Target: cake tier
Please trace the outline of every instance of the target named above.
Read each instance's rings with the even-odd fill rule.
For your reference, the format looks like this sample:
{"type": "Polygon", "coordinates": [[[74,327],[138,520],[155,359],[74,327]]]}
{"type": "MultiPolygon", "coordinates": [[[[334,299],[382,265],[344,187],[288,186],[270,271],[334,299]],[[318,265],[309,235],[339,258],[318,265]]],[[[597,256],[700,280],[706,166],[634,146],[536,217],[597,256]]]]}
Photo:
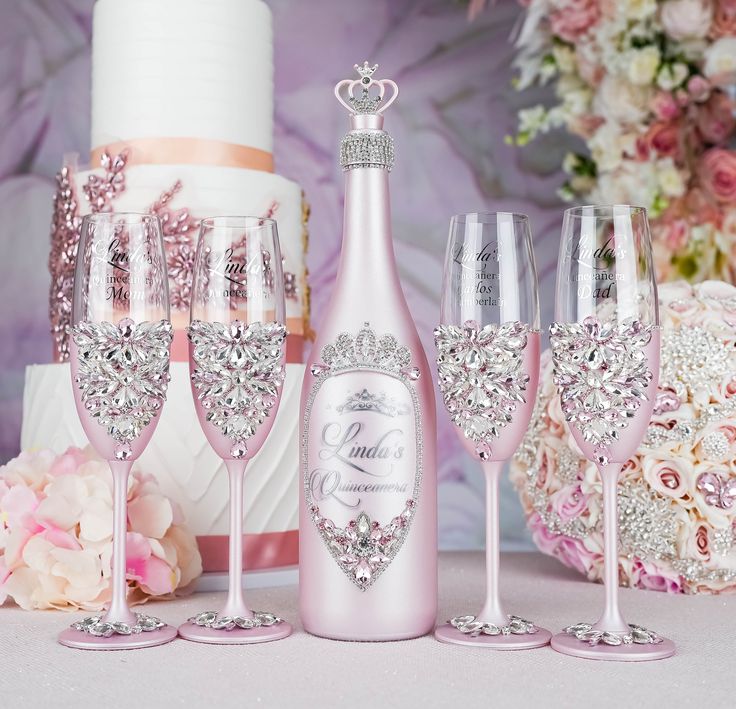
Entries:
{"type": "Polygon", "coordinates": [[[273,72],[272,25],[270,9],[261,0],[98,0],[94,10],[92,52],[92,121],[91,144],[93,149],[113,143],[149,138],[179,138],[215,141],[249,147],[271,153],[273,132],[273,72]]]}
{"type": "MultiPolygon", "coordinates": [[[[208,443],[198,422],[191,393],[188,364],[173,362],[167,400],[152,439],[137,464],[141,470],[156,477],[164,493],[180,504],[190,530],[198,537],[205,570],[218,571],[227,569],[228,499],[228,482],[225,468],[208,443]]],[[[297,500],[299,401],[304,364],[287,364],[282,399],[272,430],[262,450],[248,465],[245,484],[245,504],[246,563],[248,568],[268,568],[293,564],[297,562],[297,500]]],[[[88,443],[75,408],[69,363],[28,366],[26,373],[21,440],[21,450],[46,448],[60,453],[72,445],[85,447],[88,443]]]]}
{"type": "MultiPolygon", "coordinates": [[[[185,208],[195,220],[215,216],[268,216],[276,220],[287,282],[286,297],[287,323],[290,335],[303,336],[308,313],[302,192],[298,184],[275,174],[246,169],[192,165],[133,165],[125,167],[124,188],[116,193],[108,207],[116,211],[148,212],[161,198],[163,193],[180,184],[167,207],[175,212],[185,208]]],[[[194,246],[197,234],[194,227],[187,237],[187,247],[177,254],[181,246],[179,238],[166,245],[170,276],[171,314],[174,327],[180,329],[189,323],[188,295],[194,246]]],[[[105,178],[104,170],[99,169],[79,172],[74,175],[75,190],[81,214],[86,215],[93,210],[85,195],[85,188],[93,175],[101,180],[105,178]]]]}

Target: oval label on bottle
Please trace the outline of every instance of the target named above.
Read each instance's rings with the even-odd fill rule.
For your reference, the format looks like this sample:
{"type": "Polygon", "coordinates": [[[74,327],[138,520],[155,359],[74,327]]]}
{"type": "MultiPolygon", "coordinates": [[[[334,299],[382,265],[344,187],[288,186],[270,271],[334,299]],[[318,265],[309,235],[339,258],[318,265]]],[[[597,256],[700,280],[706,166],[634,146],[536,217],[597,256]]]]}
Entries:
{"type": "Polygon", "coordinates": [[[422,475],[421,455],[422,449],[419,405],[413,383],[419,371],[411,365],[409,348],[400,347],[392,335],[377,337],[367,324],[355,337],[345,334],[322,349],[322,362],[312,366],[313,385],[308,397],[303,430],[303,482],[308,511],[327,549],[348,578],[361,590],[369,588],[391,563],[409,531],[417,507],[422,475]]]}

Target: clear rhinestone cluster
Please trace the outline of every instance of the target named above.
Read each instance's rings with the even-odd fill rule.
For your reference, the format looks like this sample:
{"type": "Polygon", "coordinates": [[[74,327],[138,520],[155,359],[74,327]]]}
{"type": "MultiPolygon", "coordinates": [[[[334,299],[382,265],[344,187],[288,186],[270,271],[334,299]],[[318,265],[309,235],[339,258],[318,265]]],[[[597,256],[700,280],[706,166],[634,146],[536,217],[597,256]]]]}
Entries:
{"type": "Polygon", "coordinates": [[[401,415],[405,415],[410,413],[410,409],[408,405],[399,401],[392,397],[388,397],[384,392],[377,394],[372,394],[365,388],[358,392],[350,394],[344,403],[337,406],[336,410],[340,413],[347,412],[369,411],[381,414],[388,417],[395,417],[401,415]]]}
{"type": "Polygon", "coordinates": [[[466,615],[452,618],[448,623],[458,630],[458,631],[471,637],[477,637],[481,635],[489,635],[493,636],[502,635],[515,635],[536,634],[538,630],[537,626],[532,622],[515,615],[508,615],[508,624],[500,626],[493,623],[485,622],[478,620],[474,615],[466,615]]]}
{"type": "Polygon", "coordinates": [[[283,324],[275,322],[245,324],[238,320],[228,323],[208,322],[193,320],[188,329],[188,336],[193,345],[194,368],[191,377],[198,399],[206,412],[206,420],[218,428],[233,444],[230,452],[233,458],[244,458],[248,453],[246,442],[271,413],[285,375],[283,358],[286,329],[283,324]]]}
{"type": "Polygon", "coordinates": [[[249,618],[238,616],[220,616],[216,611],[203,611],[187,620],[197,626],[218,630],[230,631],[237,629],[249,630],[261,627],[269,627],[282,623],[283,619],[270,612],[253,611],[253,617],[249,618]]]}
{"type": "Polygon", "coordinates": [[[385,525],[371,519],[365,512],[361,512],[355,519],[350,520],[344,528],[339,527],[330,519],[321,515],[319,508],[315,505],[310,506],[311,517],[334,559],[359,589],[365,590],[376,580],[389,564],[402,545],[415,512],[416,504],[415,499],[408,499],[402,512],[385,525]]]}
{"type": "Polygon", "coordinates": [[[71,625],[71,628],[88,634],[97,637],[111,637],[116,634],[121,635],[132,635],[159,630],[167,625],[157,617],[136,613],[136,621],[133,625],[122,622],[105,622],[101,616],[96,616],[88,617],[71,625]]]}
{"type": "Polygon", "coordinates": [[[394,147],[393,138],[387,133],[383,131],[352,131],[341,139],[340,150],[340,163],[343,170],[371,167],[382,168],[389,171],[393,168],[394,156],[394,147]]]}
{"type": "Polygon", "coordinates": [[[660,387],[670,387],[680,396],[686,394],[692,395],[700,389],[709,387],[730,371],[730,353],[726,345],[712,333],[696,326],[683,326],[679,328],[665,331],[662,341],[660,387]]]}
{"type": "Polygon", "coordinates": [[[433,331],[437,348],[438,379],[445,406],[454,424],[460,428],[466,437],[476,443],[476,453],[483,461],[491,457],[490,441],[499,437],[500,431],[512,422],[518,403],[524,403],[529,376],[523,371],[524,354],[530,331],[529,325],[514,321],[498,325],[493,324],[482,327],[475,321],[466,321],[462,327],[451,325],[440,325],[433,331]]]}
{"type": "Polygon", "coordinates": [[[626,633],[621,633],[597,630],[591,623],[582,622],[563,628],[564,632],[592,646],[600,644],[615,646],[638,644],[660,644],[662,640],[657,633],[635,624],[629,624],[630,631],[626,633]]]}
{"type": "Polygon", "coordinates": [[[626,483],[618,486],[618,520],[620,545],[625,552],[646,559],[669,560],[677,556],[677,526],[676,513],[671,502],[644,484],[626,483]]]}
{"type": "Polygon", "coordinates": [[[83,406],[120,446],[120,457],[127,457],[129,445],[159,413],[165,400],[169,379],[169,350],[173,335],[171,323],[165,320],[135,324],[131,319],[125,318],[116,325],[108,322],[81,322],[72,329],[71,334],[77,349],[77,374],[74,380],[80,390],[83,406]]]}
{"type": "Polygon", "coordinates": [[[554,366],[554,379],[561,393],[562,410],[567,421],[579,430],[585,441],[593,445],[600,460],[608,459],[608,448],[619,439],[619,429],[626,428],[643,400],[647,399],[646,389],[653,377],[643,348],[650,342],[653,328],[636,320],[628,320],[621,323],[603,323],[590,316],[582,323],[555,323],[549,328],[554,366]]]}

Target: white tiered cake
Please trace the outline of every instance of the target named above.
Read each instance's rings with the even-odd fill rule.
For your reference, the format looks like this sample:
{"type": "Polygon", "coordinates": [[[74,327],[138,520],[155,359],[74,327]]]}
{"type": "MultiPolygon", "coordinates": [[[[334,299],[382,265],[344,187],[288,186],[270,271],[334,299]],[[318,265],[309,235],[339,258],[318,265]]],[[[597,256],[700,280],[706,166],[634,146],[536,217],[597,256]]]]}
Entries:
{"type": "Polygon", "coordinates": [[[166,493],[180,503],[190,528],[198,537],[206,571],[227,569],[227,481],[224,468],[204,438],[197,420],[190,391],[184,328],[188,321],[189,286],[198,221],[205,216],[248,215],[276,218],[284,259],[288,318],[287,373],[283,397],[270,438],[249,467],[246,480],[245,555],[247,568],[272,568],[297,563],[297,529],[298,409],[302,374],[302,340],[308,329],[308,296],[304,255],[306,211],[300,186],[272,172],[273,104],[271,10],[260,0],[98,0],[94,10],[92,72],[92,164],[100,167],[78,172],[71,163],[60,172],[52,231],[50,312],[56,364],[31,366],[27,369],[21,448],[47,447],[60,451],[71,445],[87,445],[75,411],[69,367],[66,328],[69,320],[73,267],[81,216],[94,211],[154,211],[163,219],[175,336],[168,399],[153,439],[139,462],[142,469],[155,475],[166,493]]]}

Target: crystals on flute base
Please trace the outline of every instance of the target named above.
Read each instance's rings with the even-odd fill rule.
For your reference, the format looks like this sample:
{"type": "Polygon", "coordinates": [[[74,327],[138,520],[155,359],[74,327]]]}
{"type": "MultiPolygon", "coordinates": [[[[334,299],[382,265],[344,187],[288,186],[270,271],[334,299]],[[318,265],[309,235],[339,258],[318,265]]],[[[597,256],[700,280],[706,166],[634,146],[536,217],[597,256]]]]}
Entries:
{"type": "Polygon", "coordinates": [[[204,627],[216,630],[231,631],[235,629],[249,630],[262,627],[270,627],[285,622],[281,618],[270,612],[253,611],[253,618],[248,618],[241,616],[232,616],[220,615],[214,611],[204,611],[188,619],[188,622],[200,627],[204,627]]]}
{"type": "Polygon", "coordinates": [[[524,352],[530,330],[529,326],[520,322],[509,322],[501,325],[491,324],[481,328],[477,321],[467,320],[462,327],[453,325],[440,325],[434,331],[438,355],[437,360],[440,390],[451,419],[463,432],[466,437],[476,443],[476,453],[481,460],[488,460],[491,456],[490,439],[499,437],[502,429],[511,423],[518,403],[524,403],[529,376],[522,371],[524,352]]]}
{"type": "Polygon", "coordinates": [[[215,426],[232,442],[231,455],[236,459],[246,457],[248,450],[245,441],[253,435],[271,412],[284,379],[283,351],[286,335],[285,325],[275,322],[246,324],[238,320],[227,323],[206,322],[195,320],[189,325],[188,336],[193,345],[194,370],[191,377],[198,399],[206,413],[206,420],[215,426]]]}
{"type": "Polygon", "coordinates": [[[173,336],[172,324],[166,320],[137,323],[125,317],[117,325],[110,322],[82,322],[72,328],[71,333],[77,349],[77,371],[75,382],[80,390],[82,403],[93,419],[106,428],[108,434],[119,444],[115,454],[119,460],[126,460],[131,454],[130,443],[136,439],[158,414],[164,403],[169,380],[169,349],[173,336]]]}
{"type": "Polygon", "coordinates": [[[481,621],[472,615],[465,615],[452,618],[448,623],[462,633],[472,637],[476,637],[482,634],[494,636],[499,635],[515,635],[534,634],[538,632],[537,626],[532,622],[515,615],[508,615],[508,624],[500,626],[493,623],[481,621]]]}
{"type": "Polygon", "coordinates": [[[154,616],[137,613],[135,614],[136,620],[135,624],[130,624],[122,622],[113,622],[103,620],[102,616],[91,616],[70,625],[72,629],[97,637],[103,637],[108,638],[114,635],[134,635],[146,632],[151,632],[159,630],[165,627],[166,623],[154,616]]]}
{"type": "Polygon", "coordinates": [[[630,631],[624,633],[605,631],[597,629],[590,623],[581,622],[564,628],[563,632],[594,647],[599,644],[614,646],[638,644],[642,645],[649,644],[661,644],[663,640],[658,634],[639,625],[629,624],[630,631]]]}
{"type": "Polygon", "coordinates": [[[588,316],[583,323],[553,323],[550,328],[550,338],[554,367],[554,380],[561,392],[562,410],[567,422],[576,425],[585,441],[594,445],[599,463],[605,464],[608,458],[607,450],[619,440],[619,430],[627,427],[642,401],[647,399],[646,389],[653,377],[644,348],[651,340],[653,326],[631,319],[618,323],[607,323],[588,316]]]}
{"type": "Polygon", "coordinates": [[[364,512],[360,513],[343,528],[337,527],[331,519],[321,516],[319,508],[315,505],[311,506],[310,513],[319,533],[331,554],[343,571],[359,589],[366,590],[388,566],[399,550],[407,533],[416,508],[415,499],[408,499],[402,512],[385,525],[373,520],[364,512]]]}

